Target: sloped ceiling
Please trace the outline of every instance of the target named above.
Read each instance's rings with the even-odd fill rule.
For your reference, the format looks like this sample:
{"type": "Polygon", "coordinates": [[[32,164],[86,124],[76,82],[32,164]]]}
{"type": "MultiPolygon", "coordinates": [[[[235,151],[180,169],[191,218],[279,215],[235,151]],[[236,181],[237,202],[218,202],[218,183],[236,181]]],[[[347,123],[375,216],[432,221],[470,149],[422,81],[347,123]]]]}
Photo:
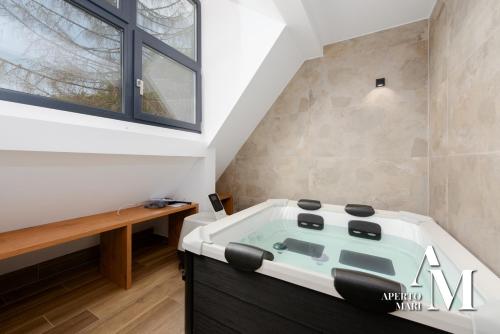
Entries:
{"type": "Polygon", "coordinates": [[[312,22],[318,32],[321,43],[325,45],[356,37],[423,19],[429,18],[436,1],[437,0],[303,0],[304,4],[308,8],[312,22]]]}

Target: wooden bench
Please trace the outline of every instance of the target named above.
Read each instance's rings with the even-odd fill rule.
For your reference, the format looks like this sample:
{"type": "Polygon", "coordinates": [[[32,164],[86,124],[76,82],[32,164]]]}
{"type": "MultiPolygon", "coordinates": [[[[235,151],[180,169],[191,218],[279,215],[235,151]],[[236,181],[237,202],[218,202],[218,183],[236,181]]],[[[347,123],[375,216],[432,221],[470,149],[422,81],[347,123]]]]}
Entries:
{"type": "Polygon", "coordinates": [[[131,288],[132,279],[132,225],[158,218],[169,217],[169,232],[168,243],[175,246],[178,242],[183,221],[185,217],[198,212],[198,203],[179,207],[168,207],[160,209],[148,209],[141,207],[137,207],[78,218],[17,230],[0,233],[0,260],[42,249],[90,236],[100,235],[100,270],[102,274],[125,289],[131,288]]]}

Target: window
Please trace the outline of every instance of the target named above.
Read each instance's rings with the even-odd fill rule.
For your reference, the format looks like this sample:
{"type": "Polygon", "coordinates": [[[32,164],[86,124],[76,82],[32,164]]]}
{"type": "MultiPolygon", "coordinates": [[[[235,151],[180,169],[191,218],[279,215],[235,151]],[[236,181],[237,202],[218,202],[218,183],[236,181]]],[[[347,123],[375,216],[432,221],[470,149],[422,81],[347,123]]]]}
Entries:
{"type": "Polygon", "coordinates": [[[144,84],[144,91],[141,108],[142,112],[160,117],[174,119],[192,123],[195,121],[195,107],[194,103],[195,97],[195,75],[191,70],[179,64],[151,48],[147,46],[143,46],[142,51],[142,64],[144,84]]]}
{"type": "Polygon", "coordinates": [[[140,28],[167,44],[191,58],[196,60],[196,31],[195,27],[196,11],[194,4],[187,0],[139,0],[137,11],[137,24],[140,28]]]}
{"type": "Polygon", "coordinates": [[[113,7],[118,8],[120,7],[119,0],[104,0],[107,2],[113,6],[113,7]]]}
{"type": "Polygon", "coordinates": [[[200,28],[200,6],[198,0],[1,0],[0,5],[0,99],[140,123],[179,128],[199,132],[201,123],[200,28]]]}

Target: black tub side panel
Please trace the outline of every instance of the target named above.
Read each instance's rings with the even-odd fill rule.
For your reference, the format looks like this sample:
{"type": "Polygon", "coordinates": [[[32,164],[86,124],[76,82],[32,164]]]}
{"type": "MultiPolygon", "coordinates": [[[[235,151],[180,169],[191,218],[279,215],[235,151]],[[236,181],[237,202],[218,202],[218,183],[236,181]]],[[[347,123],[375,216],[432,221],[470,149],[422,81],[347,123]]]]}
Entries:
{"type": "Polygon", "coordinates": [[[198,281],[194,281],[194,286],[196,294],[194,313],[194,322],[198,321],[197,317],[200,313],[210,319],[214,319],[225,326],[237,332],[248,333],[270,334],[285,333],[290,334],[319,333],[319,332],[301,324],[285,318],[261,308],[256,305],[244,302],[228,294],[209,287],[198,281]]]}
{"type": "Polygon", "coordinates": [[[202,313],[194,312],[193,317],[196,320],[193,325],[193,332],[196,333],[219,334],[233,334],[238,332],[206,316],[202,313]]]}
{"type": "Polygon", "coordinates": [[[191,275],[192,280],[186,279],[186,284],[192,284],[192,289],[186,286],[186,296],[191,293],[190,301],[186,300],[186,313],[192,313],[191,320],[186,316],[186,333],[213,333],[217,334],[234,333],[337,333],[348,334],[352,333],[391,334],[436,334],[447,333],[437,329],[390,315],[379,315],[361,310],[340,299],[260,274],[238,271],[223,262],[204,257],[189,254],[193,261],[187,276],[191,275]]]}
{"type": "Polygon", "coordinates": [[[195,332],[193,325],[194,324],[193,317],[193,304],[194,300],[193,295],[193,291],[194,283],[193,285],[194,273],[194,257],[196,256],[191,253],[186,251],[184,254],[184,268],[185,290],[185,334],[191,334],[195,332]]]}

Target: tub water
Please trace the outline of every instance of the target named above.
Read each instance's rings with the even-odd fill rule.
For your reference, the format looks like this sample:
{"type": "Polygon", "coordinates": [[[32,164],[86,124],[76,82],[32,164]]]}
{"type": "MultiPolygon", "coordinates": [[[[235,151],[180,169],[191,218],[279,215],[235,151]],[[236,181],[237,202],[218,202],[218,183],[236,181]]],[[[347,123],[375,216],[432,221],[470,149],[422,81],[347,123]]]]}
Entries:
{"type": "MultiPolygon", "coordinates": [[[[330,277],[332,268],[348,269],[365,272],[371,274],[404,284],[408,292],[421,294],[423,301],[429,303],[431,298],[429,289],[423,289],[419,287],[410,287],[415,278],[425,251],[422,247],[413,241],[390,235],[386,235],[382,232],[381,240],[372,240],[349,236],[347,228],[329,225],[326,221],[323,230],[311,230],[298,227],[296,220],[277,219],[267,223],[257,230],[243,238],[239,242],[261,248],[273,253],[275,262],[280,262],[325,275],[330,277]],[[365,254],[391,260],[394,268],[394,275],[387,274],[358,267],[347,265],[339,262],[340,256],[342,250],[365,254]],[[282,243],[288,238],[290,238],[324,246],[322,257],[316,258],[288,250],[277,250],[272,246],[278,243],[282,243]]],[[[419,283],[428,286],[430,277],[427,273],[429,265],[425,264],[419,277],[419,283]]],[[[461,303],[457,295],[452,308],[458,308],[461,303]]],[[[440,259],[445,256],[434,246],[437,255],[440,259]]],[[[436,298],[435,305],[444,306],[439,302],[441,298],[436,298]]],[[[449,282],[452,289],[457,282],[449,282]]]]}

